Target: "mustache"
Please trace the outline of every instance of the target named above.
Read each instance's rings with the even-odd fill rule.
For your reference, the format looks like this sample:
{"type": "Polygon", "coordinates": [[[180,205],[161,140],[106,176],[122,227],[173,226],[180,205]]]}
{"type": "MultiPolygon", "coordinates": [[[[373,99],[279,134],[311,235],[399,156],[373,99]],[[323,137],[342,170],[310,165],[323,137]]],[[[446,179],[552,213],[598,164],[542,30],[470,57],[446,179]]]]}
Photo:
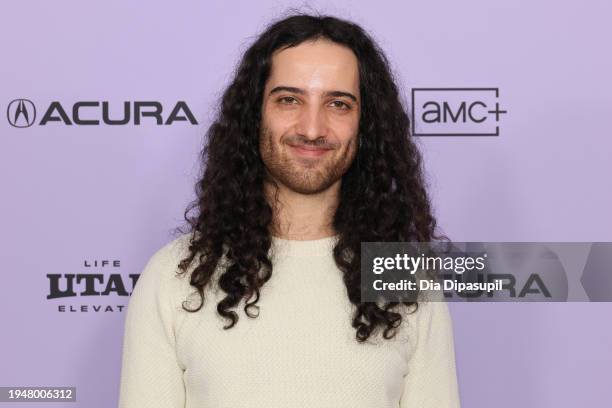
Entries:
{"type": "Polygon", "coordinates": [[[286,143],[294,147],[301,147],[303,146],[314,147],[322,149],[335,149],[340,148],[341,144],[337,142],[332,142],[324,137],[320,137],[314,140],[310,140],[303,136],[297,135],[286,138],[286,143]]]}

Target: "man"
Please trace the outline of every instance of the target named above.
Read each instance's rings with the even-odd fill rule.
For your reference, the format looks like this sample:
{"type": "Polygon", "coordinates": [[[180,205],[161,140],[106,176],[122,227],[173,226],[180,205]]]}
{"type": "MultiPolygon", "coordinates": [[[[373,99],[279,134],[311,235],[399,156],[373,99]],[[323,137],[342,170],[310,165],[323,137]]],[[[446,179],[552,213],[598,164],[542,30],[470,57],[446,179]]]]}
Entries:
{"type": "Polygon", "coordinates": [[[359,247],[362,241],[431,241],[435,227],[423,181],[420,156],[409,135],[409,122],[383,53],[359,26],[333,17],[294,15],[270,25],[247,51],[222,99],[217,120],[211,125],[203,155],[203,176],[197,185],[197,200],[184,212],[192,234],[184,234],[157,251],[148,262],[132,294],[127,312],[119,406],[123,408],[182,407],[248,408],[303,407],[356,408],[459,407],[450,316],[445,302],[434,302],[380,305],[360,301],[359,247]],[[192,219],[187,215],[194,207],[198,212],[192,219]]]}

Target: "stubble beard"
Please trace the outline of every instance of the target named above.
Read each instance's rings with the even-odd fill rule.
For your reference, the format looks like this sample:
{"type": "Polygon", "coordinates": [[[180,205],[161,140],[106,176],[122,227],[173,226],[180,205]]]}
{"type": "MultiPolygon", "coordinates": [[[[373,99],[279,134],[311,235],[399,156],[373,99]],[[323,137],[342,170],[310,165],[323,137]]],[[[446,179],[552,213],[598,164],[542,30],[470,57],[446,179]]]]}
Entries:
{"type": "MultiPolygon", "coordinates": [[[[344,175],[349,168],[355,156],[355,152],[353,146],[349,144],[346,154],[335,160],[331,160],[327,157],[315,158],[299,158],[291,157],[274,142],[272,132],[264,126],[260,135],[260,154],[267,171],[267,177],[279,182],[291,190],[301,194],[316,194],[326,190],[344,175]]],[[[326,154],[333,154],[333,151],[326,154]]]]}

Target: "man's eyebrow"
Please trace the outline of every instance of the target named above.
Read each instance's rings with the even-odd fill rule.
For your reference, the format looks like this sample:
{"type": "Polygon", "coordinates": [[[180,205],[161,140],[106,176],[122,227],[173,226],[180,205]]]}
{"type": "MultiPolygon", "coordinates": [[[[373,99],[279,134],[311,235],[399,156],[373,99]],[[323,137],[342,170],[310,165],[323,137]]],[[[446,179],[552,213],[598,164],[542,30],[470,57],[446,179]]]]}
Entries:
{"type": "MultiPolygon", "coordinates": [[[[283,86],[277,86],[271,90],[269,94],[272,95],[272,94],[284,91],[298,94],[303,95],[307,93],[303,89],[295,87],[283,86]]],[[[328,91],[324,93],[324,96],[339,97],[347,97],[351,99],[357,103],[357,97],[351,93],[342,91],[328,91]]]]}

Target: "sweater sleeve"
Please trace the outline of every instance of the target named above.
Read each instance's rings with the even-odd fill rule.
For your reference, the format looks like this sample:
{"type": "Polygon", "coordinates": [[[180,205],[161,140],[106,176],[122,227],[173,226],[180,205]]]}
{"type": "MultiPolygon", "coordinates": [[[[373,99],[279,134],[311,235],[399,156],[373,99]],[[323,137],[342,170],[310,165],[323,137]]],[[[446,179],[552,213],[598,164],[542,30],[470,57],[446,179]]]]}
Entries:
{"type": "Polygon", "coordinates": [[[148,261],[135,286],[127,307],[124,335],[119,400],[119,408],[183,408],[185,404],[185,389],[183,381],[183,370],[177,358],[174,330],[175,324],[174,318],[173,287],[171,280],[174,276],[175,264],[169,244],[156,252],[148,261]]]}
{"type": "Polygon", "coordinates": [[[456,372],[452,323],[447,303],[443,301],[428,301],[419,303],[419,308],[416,313],[417,328],[416,333],[416,340],[413,344],[414,350],[408,362],[409,369],[404,381],[404,387],[400,402],[400,408],[459,408],[460,404],[456,372]]]}

